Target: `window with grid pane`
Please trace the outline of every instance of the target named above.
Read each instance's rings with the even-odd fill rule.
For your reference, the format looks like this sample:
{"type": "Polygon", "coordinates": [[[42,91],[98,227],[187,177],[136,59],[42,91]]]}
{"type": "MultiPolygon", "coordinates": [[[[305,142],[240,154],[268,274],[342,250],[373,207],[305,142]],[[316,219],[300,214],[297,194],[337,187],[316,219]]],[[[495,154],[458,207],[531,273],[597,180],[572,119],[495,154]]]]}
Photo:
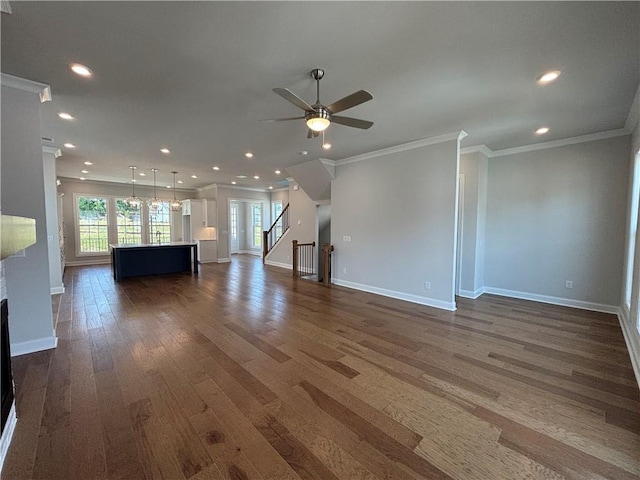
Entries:
{"type": "Polygon", "coordinates": [[[142,244],[142,222],[140,209],[133,209],[130,207],[125,199],[116,199],[116,213],[117,243],[120,244],[142,244]]]}
{"type": "Polygon", "coordinates": [[[167,243],[171,241],[170,201],[161,201],[157,210],[158,211],[149,210],[149,243],[167,243]]]}
{"type": "Polygon", "coordinates": [[[260,247],[262,243],[262,204],[253,204],[252,207],[253,238],[253,247],[260,247]]]}
{"type": "Polygon", "coordinates": [[[79,247],[78,250],[80,254],[102,253],[100,254],[108,253],[108,203],[106,198],[102,197],[90,197],[80,196],[76,197],[77,205],[77,219],[79,247]]]}

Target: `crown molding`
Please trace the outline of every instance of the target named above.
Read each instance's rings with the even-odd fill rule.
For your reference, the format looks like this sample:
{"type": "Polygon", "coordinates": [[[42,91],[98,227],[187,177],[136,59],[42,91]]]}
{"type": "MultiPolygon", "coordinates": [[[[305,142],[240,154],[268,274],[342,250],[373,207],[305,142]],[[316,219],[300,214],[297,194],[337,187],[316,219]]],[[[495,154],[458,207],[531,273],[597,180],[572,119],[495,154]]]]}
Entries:
{"type": "MultiPolygon", "coordinates": [[[[58,176],[57,178],[62,182],[68,182],[80,184],[92,184],[108,186],[116,186],[121,187],[126,186],[130,187],[131,183],[129,180],[127,183],[117,182],[113,182],[98,180],[89,179],[85,180],[80,180],[74,177],[70,177],[58,176]]],[[[197,191],[196,189],[176,188],[175,192],[179,192],[187,194],[191,194],[197,191]]],[[[143,184],[136,181],[136,188],[153,189],[153,184],[143,184]]],[[[164,188],[158,189],[158,193],[162,192],[173,192],[173,188],[170,189],[164,188]]]]}
{"type": "Polygon", "coordinates": [[[640,122],[640,83],[633,101],[628,115],[625,124],[625,129],[628,133],[632,133],[633,131],[640,122]]]}
{"type": "Polygon", "coordinates": [[[43,103],[52,100],[50,86],[45,84],[2,73],[1,76],[1,84],[4,86],[10,87],[29,92],[38,94],[40,98],[40,102],[43,103]]]}
{"type": "Polygon", "coordinates": [[[42,152],[45,153],[51,154],[56,158],[61,157],[62,153],[60,149],[56,147],[46,146],[42,146],[42,152]]]}
{"type": "Polygon", "coordinates": [[[480,153],[487,157],[490,157],[494,155],[494,152],[485,145],[479,145],[467,147],[462,148],[460,152],[462,156],[463,155],[475,153],[480,153]]]}
{"type": "Polygon", "coordinates": [[[362,161],[368,160],[379,157],[419,148],[430,145],[441,143],[448,141],[459,140],[468,134],[464,130],[460,131],[433,137],[426,138],[386,148],[342,159],[335,162],[337,166],[341,166],[362,161]]]}

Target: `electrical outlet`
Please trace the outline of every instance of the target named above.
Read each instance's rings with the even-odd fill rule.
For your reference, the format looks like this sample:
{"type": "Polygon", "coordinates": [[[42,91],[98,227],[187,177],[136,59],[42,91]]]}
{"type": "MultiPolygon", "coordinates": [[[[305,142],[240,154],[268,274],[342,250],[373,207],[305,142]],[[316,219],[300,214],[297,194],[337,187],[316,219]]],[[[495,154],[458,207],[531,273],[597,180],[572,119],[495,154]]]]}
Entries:
{"type": "Polygon", "coordinates": [[[347,272],[347,268],[345,267],[343,267],[342,272],[344,274],[348,273],[347,272]]]}
{"type": "Polygon", "coordinates": [[[566,288],[571,289],[573,288],[573,281],[569,280],[567,280],[565,284],[566,288]]]}
{"type": "Polygon", "coordinates": [[[426,290],[430,290],[431,288],[431,282],[425,281],[424,287],[426,290]]]}
{"type": "Polygon", "coordinates": [[[347,235],[343,236],[343,241],[346,242],[351,242],[351,237],[349,236],[345,236],[347,235]]]}

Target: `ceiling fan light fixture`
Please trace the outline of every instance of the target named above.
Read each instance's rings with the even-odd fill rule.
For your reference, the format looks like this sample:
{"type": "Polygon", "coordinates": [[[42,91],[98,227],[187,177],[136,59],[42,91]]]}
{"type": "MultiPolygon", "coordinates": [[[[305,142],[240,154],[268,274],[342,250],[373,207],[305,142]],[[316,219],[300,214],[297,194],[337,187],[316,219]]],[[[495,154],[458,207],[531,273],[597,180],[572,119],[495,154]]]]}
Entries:
{"type": "Polygon", "coordinates": [[[330,123],[330,115],[328,111],[322,108],[320,108],[313,112],[309,113],[306,117],[306,123],[309,129],[317,132],[321,132],[325,130],[329,127],[330,123]]]}

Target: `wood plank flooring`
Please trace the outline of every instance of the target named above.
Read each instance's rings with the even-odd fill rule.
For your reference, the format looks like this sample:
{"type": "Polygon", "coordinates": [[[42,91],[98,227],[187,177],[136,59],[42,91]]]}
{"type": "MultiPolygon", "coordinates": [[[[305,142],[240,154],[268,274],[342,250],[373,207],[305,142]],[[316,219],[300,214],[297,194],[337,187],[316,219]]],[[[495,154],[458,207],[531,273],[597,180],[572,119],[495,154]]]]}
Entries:
{"type": "Polygon", "coordinates": [[[127,279],[115,285],[108,266],[66,268],[66,293],[57,301],[59,348],[14,358],[19,422],[2,473],[2,479],[319,479],[640,479],[640,396],[616,316],[485,295],[477,300],[458,299],[458,310],[454,313],[291,277],[288,271],[263,265],[259,259],[239,255],[229,264],[204,264],[198,277],[185,274],[127,279]]]}

